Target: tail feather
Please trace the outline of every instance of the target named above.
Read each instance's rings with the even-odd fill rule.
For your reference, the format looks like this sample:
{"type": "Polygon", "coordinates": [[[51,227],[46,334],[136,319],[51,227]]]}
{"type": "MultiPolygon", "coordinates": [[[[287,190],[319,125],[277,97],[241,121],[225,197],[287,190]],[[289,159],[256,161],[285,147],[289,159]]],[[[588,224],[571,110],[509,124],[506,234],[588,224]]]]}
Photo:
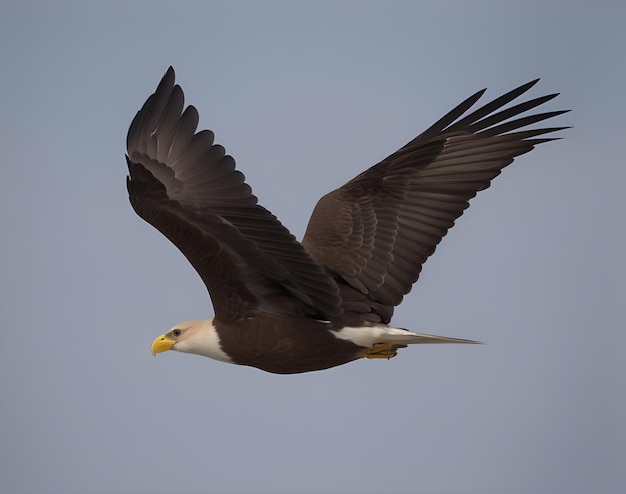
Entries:
{"type": "Polygon", "coordinates": [[[412,332],[408,330],[399,328],[389,328],[389,332],[385,336],[385,342],[387,342],[399,345],[420,344],[450,343],[467,344],[482,344],[481,342],[473,340],[464,339],[412,332]]]}
{"type": "Polygon", "coordinates": [[[373,326],[351,327],[344,327],[339,330],[333,331],[337,338],[350,341],[357,345],[365,348],[369,348],[382,343],[389,343],[399,348],[411,344],[444,343],[478,344],[481,342],[470,340],[418,333],[412,332],[402,328],[397,328],[384,325],[375,325],[373,326]]]}

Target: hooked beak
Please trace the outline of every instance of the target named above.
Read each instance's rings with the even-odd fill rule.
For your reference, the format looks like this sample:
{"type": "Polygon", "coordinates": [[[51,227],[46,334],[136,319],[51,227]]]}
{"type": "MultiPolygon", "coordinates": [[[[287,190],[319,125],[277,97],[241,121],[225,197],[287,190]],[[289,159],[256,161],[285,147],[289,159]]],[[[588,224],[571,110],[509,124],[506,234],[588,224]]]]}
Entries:
{"type": "Polygon", "coordinates": [[[163,335],[157,337],[153,342],[151,348],[152,355],[154,356],[158,353],[164,352],[172,348],[176,342],[167,336],[168,335],[163,334],[163,335]]]}

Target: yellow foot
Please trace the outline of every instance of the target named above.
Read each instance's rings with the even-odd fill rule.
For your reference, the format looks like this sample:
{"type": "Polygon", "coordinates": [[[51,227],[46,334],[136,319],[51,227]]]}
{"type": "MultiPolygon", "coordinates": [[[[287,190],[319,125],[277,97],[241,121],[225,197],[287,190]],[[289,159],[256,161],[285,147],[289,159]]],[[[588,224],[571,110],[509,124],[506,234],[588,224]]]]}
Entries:
{"type": "Polygon", "coordinates": [[[397,353],[397,347],[390,343],[379,343],[370,348],[366,349],[363,353],[363,357],[368,358],[384,358],[389,359],[395,357],[397,353]]]}

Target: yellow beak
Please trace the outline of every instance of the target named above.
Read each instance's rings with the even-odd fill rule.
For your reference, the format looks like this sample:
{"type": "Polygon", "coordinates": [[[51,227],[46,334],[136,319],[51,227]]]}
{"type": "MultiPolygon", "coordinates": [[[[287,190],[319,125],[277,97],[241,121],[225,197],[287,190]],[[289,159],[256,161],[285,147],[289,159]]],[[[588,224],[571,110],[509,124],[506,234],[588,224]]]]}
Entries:
{"type": "Polygon", "coordinates": [[[152,355],[154,356],[158,353],[164,352],[171,349],[176,342],[164,334],[165,335],[158,336],[153,342],[151,348],[152,355]]]}

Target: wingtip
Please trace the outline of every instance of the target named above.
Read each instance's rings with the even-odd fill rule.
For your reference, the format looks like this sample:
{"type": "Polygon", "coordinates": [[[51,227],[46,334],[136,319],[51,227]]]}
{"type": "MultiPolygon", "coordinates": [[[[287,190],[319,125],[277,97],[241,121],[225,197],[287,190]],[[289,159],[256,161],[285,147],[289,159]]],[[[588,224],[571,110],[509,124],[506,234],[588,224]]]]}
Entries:
{"type": "Polygon", "coordinates": [[[470,97],[472,98],[476,98],[476,100],[477,100],[483,96],[488,89],[487,87],[486,87],[479,90],[470,97]]]}
{"type": "Polygon", "coordinates": [[[525,90],[529,89],[536,85],[540,80],[539,76],[538,78],[536,78],[523,85],[522,87],[526,88],[525,90]]]}
{"type": "Polygon", "coordinates": [[[536,78],[536,79],[530,81],[510,91],[506,94],[514,95],[513,99],[520,97],[520,96],[528,91],[537,84],[540,80],[540,78],[536,78]]]}
{"type": "Polygon", "coordinates": [[[162,78],[160,83],[155,92],[155,93],[159,91],[159,88],[164,87],[171,87],[174,85],[175,79],[175,72],[172,66],[169,66],[162,78]]]}

